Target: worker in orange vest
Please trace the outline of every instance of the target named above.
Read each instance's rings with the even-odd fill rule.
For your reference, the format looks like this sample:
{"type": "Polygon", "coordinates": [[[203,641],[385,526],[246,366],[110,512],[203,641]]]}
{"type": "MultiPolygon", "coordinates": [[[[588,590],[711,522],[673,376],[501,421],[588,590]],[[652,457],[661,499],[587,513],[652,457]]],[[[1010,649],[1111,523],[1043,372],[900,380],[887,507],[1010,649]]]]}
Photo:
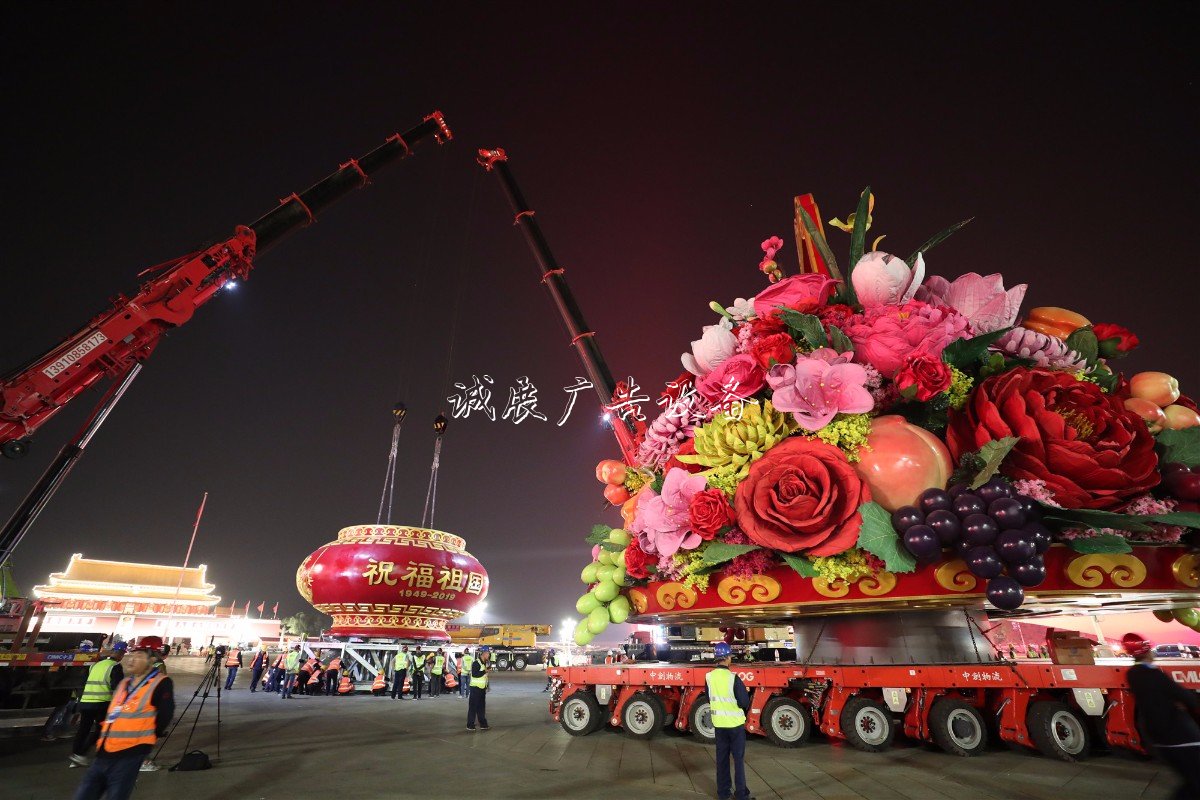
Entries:
{"type": "Polygon", "coordinates": [[[325,692],[326,696],[333,695],[339,686],[339,675],[342,665],[340,657],[334,656],[326,667],[325,692]]]}
{"type": "Polygon", "coordinates": [[[172,680],[153,666],[152,657],[154,648],[162,647],[159,637],[144,637],[126,654],[123,664],[127,674],[116,689],[101,728],[96,755],[74,796],[75,800],[89,800],[103,796],[111,800],[127,800],[131,795],[144,760],[148,758],[158,738],[167,734],[175,708],[172,680]]]}
{"type": "Polygon", "coordinates": [[[238,670],[242,665],[242,656],[240,647],[235,647],[230,648],[225,661],[225,666],[228,671],[228,676],[225,685],[225,690],[231,690],[237,674],[238,670]]]}
{"type": "Polygon", "coordinates": [[[266,687],[266,691],[276,693],[281,691],[283,677],[285,672],[286,651],[280,653],[272,663],[268,675],[266,687]]]}
{"type": "Polygon", "coordinates": [[[310,677],[307,683],[306,694],[313,695],[320,695],[323,691],[325,672],[319,659],[314,666],[310,677]]]}
{"type": "Polygon", "coordinates": [[[319,662],[315,657],[311,657],[301,665],[296,685],[295,694],[307,694],[310,680],[316,670],[316,666],[319,662]]]}
{"type": "Polygon", "coordinates": [[[340,695],[346,695],[354,693],[354,686],[349,674],[341,676],[336,692],[340,695]]]}
{"type": "Polygon", "coordinates": [[[372,683],[371,692],[373,696],[379,697],[384,696],[387,685],[386,679],[384,675],[385,670],[381,668],[377,673],[372,683]]]}

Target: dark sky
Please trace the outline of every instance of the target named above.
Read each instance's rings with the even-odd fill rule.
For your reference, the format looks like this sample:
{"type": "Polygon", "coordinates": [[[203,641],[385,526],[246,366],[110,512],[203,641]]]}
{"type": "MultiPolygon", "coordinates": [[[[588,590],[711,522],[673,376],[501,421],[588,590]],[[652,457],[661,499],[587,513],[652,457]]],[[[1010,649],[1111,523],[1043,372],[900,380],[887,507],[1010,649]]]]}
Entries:
{"type": "MultiPolygon", "coordinates": [[[[439,107],[457,136],[451,146],[427,147],[260,260],[249,284],[215,300],[165,342],[18,553],[18,580],[28,588],[71,556],[178,563],[202,492],[211,496],[193,561],[206,563],[225,600],[281,601],[283,613],[304,607],[293,586],[296,564],[345,525],[374,521],[390,432],[389,408],[399,395],[409,406],[397,492],[400,521],[419,521],[432,450],[431,418],[444,409],[451,341],[453,380],[490,373],[499,395],[520,374],[531,378],[552,421],[562,409],[563,387],[581,373],[493,179],[473,164],[476,147],[504,146],[614,371],[655,388],[679,371],[678,353],[713,317],[705,305],[759,291],[758,242],[779,233],[792,265],[791,196],[814,191],[826,218],[846,215],[867,182],[876,189],[878,230],[901,256],[945,225],[974,214],[976,221],[928,258],[933,273],[1004,272],[1010,283],[1029,281],[1028,305],[1060,305],[1134,329],[1145,344],[1125,368],[1169,370],[1200,395],[1195,323],[1197,298],[1195,4],[1003,3],[965,12],[961,4],[760,4],[747,12],[726,4],[534,6],[355,4],[345,11],[298,4],[211,6],[193,17],[170,5],[8,4],[3,21],[4,361],[9,369],[76,330],[144,268],[217,239],[439,107]]],[[[567,424],[455,421],[445,441],[436,527],[461,534],[492,575],[491,618],[557,622],[574,609],[589,525],[606,520],[592,466],[616,451],[587,396],[567,424]]],[[[40,431],[30,458],[0,464],[0,512],[9,513],[96,400],[90,394],[40,431]]]]}

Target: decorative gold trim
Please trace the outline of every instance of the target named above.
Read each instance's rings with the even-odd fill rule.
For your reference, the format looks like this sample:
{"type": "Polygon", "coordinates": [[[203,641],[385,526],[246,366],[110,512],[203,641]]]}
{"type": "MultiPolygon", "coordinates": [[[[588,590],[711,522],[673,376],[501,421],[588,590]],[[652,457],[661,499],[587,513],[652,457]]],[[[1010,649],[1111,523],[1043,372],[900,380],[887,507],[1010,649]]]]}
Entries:
{"type": "Polygon", "coordinates": [[[831,598],[842,598],[849,594],[849,585],[844,579],[837,579],[830,581],[822,577],[812,578],[812,583],[815,590],[822,595],[831,598]]]}
{"type": "Polygon", "coordinates": [[[1181,556],[1172,563],[1171,568],[1172,573],[1179,584],[1191,588],[1200,588],[1200,555],[1193,553],[1188,553],[1181,556]]]}
{"type": "Polygon", "coordinates": [[[628,592],[633,608],[636,614],[643,614],[647,610],[648,604],[648,598],[644,591],[637,589],[630,589],[628,592]]]}
{"type": "Polygon", "coordinates": [[[941,564],[935,572],[935,579],[940,586],[948,591],[961,592],[969,592],[975,589],[978,584],[976,577],[970,572],[963,560],[957,559],[941,564]]]}
{"type": "Polygon", "coordinates": [[[856,584],[863,594],[872,597],[882,596],[889,593],[897,586],[897,577],[892,573],[885,570],[876,575],[863,577],[856,584]]]}
{"type": "Polygon", "coordinates": [[[656,594],[656,598],[660,606],[666,610],[671,610],[677,607],[684,609],[692,608],[697,600],[697,593],[692,589],[679,582],[668,582],[660,586],[656,594]]]}
{"type": "Polygon", "coordinates": [[[1096,588],[1102,585],[1106,574],[1114,585],[1121,588],[1134,588],[1144,582],[1147,576],[1146,566],[1141,560],[1131,554],[1089,554],[1074,557],[1065,567],[1065,574],[1072,584],[1086,588],[1096,588]]]}
{"type": "Polygon", "coordinates": [[[465,551],[465,539],[442,531],[430,529],[388,525],[359,525],[344,528],[339,531],[336,542],[361,544],[366,543],[393,544],[461,553],[465,551]]]}
{"type": "Polygon", "coordinates": [[[414,629],[441,633],[445,633],[446,620],[421,616],[399,615],[377,615],[333,614],[334,628],[363,628],[414,629]]]}
{"type": "Polygon", "coordinates": [[[758,575],[749,577],[727,577],[720,581],[716,589],[719,597],[728,604],[737,605],[745,602],[748,596],[757,602],[769,602],[777,598],[781,594],[782,586],[776,579],[763,575],[758,575]]]}

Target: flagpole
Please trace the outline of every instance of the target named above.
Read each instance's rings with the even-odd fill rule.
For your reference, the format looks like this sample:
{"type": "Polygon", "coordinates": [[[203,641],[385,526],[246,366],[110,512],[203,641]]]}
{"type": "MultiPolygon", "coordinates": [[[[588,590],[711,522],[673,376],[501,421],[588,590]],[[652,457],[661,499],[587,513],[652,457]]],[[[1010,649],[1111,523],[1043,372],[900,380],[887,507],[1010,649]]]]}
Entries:
{"type": "Polygon", "coordinates": [[[183,579],[190,560],[190,556],[206,504],[208,493],[204,492],[199,508],[183,563],[183,567],[180,571],[176,589],[172,602],[166,625],[164,627],[164,635],[170,638],[170,625],[173,621],[178,600],[181,590],[183,579]]]}

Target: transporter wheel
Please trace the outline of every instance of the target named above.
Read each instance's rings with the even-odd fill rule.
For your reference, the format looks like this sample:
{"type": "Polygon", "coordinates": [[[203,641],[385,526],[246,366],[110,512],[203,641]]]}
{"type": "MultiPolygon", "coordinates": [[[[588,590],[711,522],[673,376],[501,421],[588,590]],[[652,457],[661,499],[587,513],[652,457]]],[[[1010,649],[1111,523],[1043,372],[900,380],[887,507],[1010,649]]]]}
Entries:
{"type": "Polygon", "coordinates": [[[1079,713],[1062,702],[1052,701],[1041,701],[1031,704],[1027,718],[1027,725],[1032,739],[1038,750],[1046,756],[1070,762],[1082,761],[1088,757],[1091,747],[1091,730],[1079,713]]]}
{"type": "Polygon", "coordinates": [[[526,669],[527,665],[527,661],[525,655],[516,655],[513,661],[513,668],[518,671],[522,671],[526,669]]]}
{"type": "Polygon", "coordinates": [[[762,724],[767,739],[776,746],[786,748],[798,747],[808,741],[812,732],[812,722],[806,708],[800,702],[788,697],[774,697],[766,704],[762,716],[762,724]]]}
{"type": "Polygon", "coordinates": [[[584,736],[594,732],[603,724],[605,715],[593,693],[589,691],[579,691],[571,695],[562,705],[560,712],[560,724],[567,733],[573,736],[584,736]]]}
{"type": "Polygon", "coordinates": [[[5,442],[0,450],[2,450],[4,456],[11,459],[17,459],[22,458],[29,452],[30,446],[30,440],[26,438],[12,440],[5,442]]]}
{"type": "Polygon", "coordinates": [[[689,729],[697,738],[701,742],[705,744],[715,744],[715,727],[712,722],[711,708],[707,694],[701,694],[693,704],[689,714],[689,729]]]}
{"type": "Polygon", "coordinates": [[[507,670],[510,666],[509,656],[506,654],[498,654],[496,658],[496,668],[499,670],[507,670]]]}
{"type": "Polygon", "coordinates": [[[649,739],[658,734],[665,724],[665,712],[661,702],[657,696],[649,692],[638,692],[627,702],[622,713],[622,726],[626,734],[636,739],[649,739]]]}
{"type": "Polygon", "coordinates": [[[940,698],[935,703],[930,713],[930,725],[933,742],[944,751],[951,754],[966,757],[977,755],[983,752],[987,747],[989,737],[986,724],[983,716],[978,709],[962,700],[951,698],[940,698]]]}
{"type": "Polygon", "coordinates": [[[849,700],[844,707],[840,718],[842,732],[848,742],[854,747],[865,752],[880,752],[889,748],[896,734],[894,722],[888,709],[882,703],[863,697],[856,697],[849,700]]]}

